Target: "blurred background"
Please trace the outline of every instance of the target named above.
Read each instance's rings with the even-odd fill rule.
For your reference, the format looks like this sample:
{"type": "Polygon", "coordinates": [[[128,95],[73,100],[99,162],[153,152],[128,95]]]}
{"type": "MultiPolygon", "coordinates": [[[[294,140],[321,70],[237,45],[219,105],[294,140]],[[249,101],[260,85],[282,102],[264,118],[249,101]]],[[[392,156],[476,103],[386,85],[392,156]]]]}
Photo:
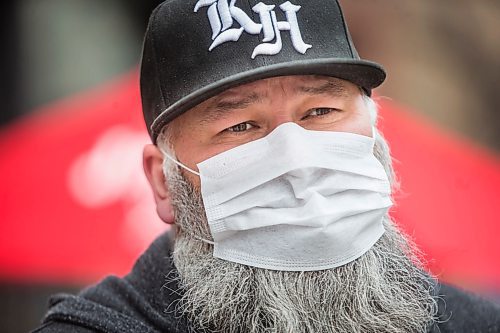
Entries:
{"type": "MultiPolygon", "coordinates": [[[[141,150],[148,139],[142,120],[137,73],[143,36],[150,11],[161,1],[33,0],[7,1],[0,4],[2,17],[0,65],[1,82],[0,143],[0,332],[25,332],[37,326],[46,310],[48,296],[56,292],[75,292],[109,274],[124,275],[153,238],[165,229],[155,214],[152,196],[142,175],[141,150]]],[[[381,126],[391,145],[402,187],[393,216],[425,252],[429,270],[443,280],[482,294],[495,301],[500,300],[500,246],[495,236],[500,232],[496,210],[499,204],[500,94],[500,2],[491,0],[452,1],[340,0],[354,40],[361,57],[384,64],[389,78],[375,93],[381,107],[381,126]]]]}

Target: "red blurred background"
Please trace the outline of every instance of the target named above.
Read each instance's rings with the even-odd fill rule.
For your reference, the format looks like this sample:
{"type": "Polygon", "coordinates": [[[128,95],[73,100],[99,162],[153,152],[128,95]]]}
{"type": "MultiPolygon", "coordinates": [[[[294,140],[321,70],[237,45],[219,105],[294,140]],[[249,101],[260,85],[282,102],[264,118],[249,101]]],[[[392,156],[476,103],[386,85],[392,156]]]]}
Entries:
{"type": "MultiPolygon", "coordinates": [[[[23,332],[36,326],[45,310],[47,295],[57,291],[74,292],[108,274],[124,275],[152,239],[166,228],[156,216],[153,201],[142,172],[141,157],[142,147],[148,140],[141,113],[137,71],[142,37],[148,14],[158,1],[131,2],[111,1],[105,4],[97,1],[26,0],[4,3],[2,38],[8,52],[2,53],[2,124],[0,128],[0,309],[0,332],[23,332]]],[[[499,45],[489,43],[499,29],[498,17],[500,6],[486,0],[446,7],[429,0],[411,4],[395,3],[390,0],[346,2],[342,4],[358,50],[363,57],[383,63],[389,74],[387,82],[376,92],[381,108],[380,126],[391,146],[402,188],[392,213],[403,229],[409,233],[426,254],[429,269],[441,279],[477,292],[498,301],[500,292],[500,245],[495,236],[500,232],[495,209],[500,203],[498,192],[500,185],[498,96],[492,89],[498,81],[499,45]]]]}

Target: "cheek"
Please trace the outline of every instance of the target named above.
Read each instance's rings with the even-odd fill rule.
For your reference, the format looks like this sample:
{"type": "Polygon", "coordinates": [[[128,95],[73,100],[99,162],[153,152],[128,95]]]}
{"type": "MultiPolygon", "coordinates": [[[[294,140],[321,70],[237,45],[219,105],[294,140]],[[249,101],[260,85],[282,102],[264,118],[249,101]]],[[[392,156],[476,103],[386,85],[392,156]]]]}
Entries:
{"type": "Polygon", "coordinates": [[[363,100],[360,97],[356,104],[355,111],[351,115],[348,120],[349,130],[354,133],[366,136],[372,136],[372,132],[373,122],[368,108],[363,100]]]}
{"type": "MultiPolygon", "coordinates": [[[[205,160],[222,152],[220,148],[216,149],[212,146],[207,144],[202,141],[195,140],[191,137],[184,137],[180,136],[178,140],[174,143],[174,148],[178,161],[193,170],[199,172],[197,164],[205,160]]],[[[181,168],[182,175],[197,189],[200,190],[200,177],[185,169],[181,168]]]]}
{"type": "Polygon", "coordinates": [[[346,132],[367,136],[372,136],[372,123],[370,117],[367,113],[358,112],[354,112],[337,124],[333,130],[337,131],[346,132]]]}
{"type": "Polygon", "coordinates": [[[357,123],[358,132],[357,133],[362,135],[369,136],[373,136],[372,129],[373,125],[372,122],[371,117],[367,112],[360,115],[360,118],[357,123]]]}
{"type": "Polygon", "coordinates": [[[193,170],[197,170],[196,164],[203,160],[205,152],[203,141],[203,137],[198,133],[203,133],[185,122],[180,124],[185,126],[179,126],[172,140],[173,147],[178,160],[185,165],[193,170]]]}
{"type": "MultiPolygon", "coordinates": [[[[192,148],[187,147],[190,145],[182,144],[178,145],[174,145],[174,149],[176,153],[177,160],[184,165],[189,168],[195,171],[199,172],[199,171],[196,165],[200,162],[196,157],[200,155],[192,148]]],[[[200,189],[200,177],[182,167],[179,167],[180,172],[185,179],[198,190],[200,189]]]]}

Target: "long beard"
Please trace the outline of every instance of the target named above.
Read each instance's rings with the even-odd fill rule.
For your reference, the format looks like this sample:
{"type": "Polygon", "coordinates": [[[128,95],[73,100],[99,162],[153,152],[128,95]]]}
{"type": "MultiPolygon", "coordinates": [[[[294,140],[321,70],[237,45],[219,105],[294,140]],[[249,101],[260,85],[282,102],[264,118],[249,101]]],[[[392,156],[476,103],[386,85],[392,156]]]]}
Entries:
{"type": "Polygon", "coordinates": [[[386,232],[370,250],[355,261],[334,269],[305,272],[290,272],[261,269],[222,260],[212,256],[213,246],[201,240],[211,238],[200,194],[191,185],[176,168],[165,165],[165,169],[174,207],[178,229],[173,257],[183,295],[177,309],[191,320],[196,329],[217,332],[368,332],[425,332],[433,322],[437,307],[433,295],[434,281],[424,271],[412,243],[401,234],[387,216],[384,221],[386,232]]]}

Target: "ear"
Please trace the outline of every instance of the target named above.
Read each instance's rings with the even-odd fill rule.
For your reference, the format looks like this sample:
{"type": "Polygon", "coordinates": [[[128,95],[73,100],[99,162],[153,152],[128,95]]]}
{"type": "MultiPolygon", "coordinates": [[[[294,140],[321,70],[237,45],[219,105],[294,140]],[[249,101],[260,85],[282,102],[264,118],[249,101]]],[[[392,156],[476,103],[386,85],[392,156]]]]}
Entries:
{"type": "Polygon", "coordinates": [[[144,147],[143,154],[143,167],[147,178],[153,191],[157,212],[159,216],[166,224],[174,224],[174,217],[173,208],[171,204],[170,195],[169,191],[163,171],[163,155],[159,149],[153,144],[149,144],[144,147]]]}

